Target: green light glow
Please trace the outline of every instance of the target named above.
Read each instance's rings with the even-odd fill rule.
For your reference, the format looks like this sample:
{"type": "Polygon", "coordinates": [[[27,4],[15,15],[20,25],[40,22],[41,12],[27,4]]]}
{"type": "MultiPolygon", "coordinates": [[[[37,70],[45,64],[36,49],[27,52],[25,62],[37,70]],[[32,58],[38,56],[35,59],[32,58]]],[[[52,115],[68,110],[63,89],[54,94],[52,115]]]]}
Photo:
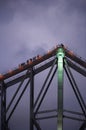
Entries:
{"type": "Polygon", "coordinates": [[[57,55],[57,58],[62,57],[64,57],[65,56],[63,48],[59,48],[56,55],[57,55]]]}
{"type": "Polygon", "coordinates": [[[63,48],[59,48],[56,55],[58,60],[57,65],[58,63],[57,67],[58,65],[58,126],[57,130],[63,130],[63,70],[64,72],[63,65],[63,59],[65,55],[63,48]]]}

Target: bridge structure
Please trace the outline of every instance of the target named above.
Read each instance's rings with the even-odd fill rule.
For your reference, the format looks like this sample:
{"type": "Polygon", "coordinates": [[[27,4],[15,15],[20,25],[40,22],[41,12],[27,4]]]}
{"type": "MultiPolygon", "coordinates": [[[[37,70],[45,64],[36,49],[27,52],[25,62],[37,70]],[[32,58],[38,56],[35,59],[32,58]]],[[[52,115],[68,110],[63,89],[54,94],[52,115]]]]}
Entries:
{"type": "Polygon", "coordinates": [[[30,104],[29,121],[30,126],[29,130],[35,130],[33,129],[41,130],[43,130],[42,129],[39,123],[39,120],[44,120],[55,118],[57,118],[57,130],[64,130],[64,124],[63,122],[64,118],[72,119],[73,120],[77,120],[81,121],[81,126],[80,124],[79,130],[85,130],[86,126],[86,103],[79,89],[71,70],[71,68],[83,76],[86,77],[86,61],[74,53],[64,45],[63,44],[59,44],[61,45],[58,45],[43,55],[38,55],[28,60],[24,63],[21,64],[16,68],[4,74],[0,74],[0,88],[1,108],[1,130],[9,130],[9,121],[10,121],[13,114],[21,99],[25,92],[28,87],[30,88],[29,94],[30,104]],[[82,113],[72,111],[64,109],[64,83],[64,72],[65,72],[72,88],[72,90],[73,90],[80,107],[82,113]],[[55,76],[57,76],[57,86],[56,84],[57,90],[57,108],[55,109],[45,110],[39,111],[41,105],[44,99],[55,76]],[[49,68],[49,72],[45,75],[45,80],[42,85],[38,94],[35,100],[35,94],[34,87],[36,87],[34,81],[34,77],[35,77],[40,73],[47,69],[49,68]],[[18,87],[15,92],[8,104],[6,103],[7,89],[11,87],[18,83],[19,83],[18,87]],[[24,87],[18,98],[16,102],[14,102],[15,99],[22,86],[24,86],[24,87]],[[57,113],[49,117],[49,113],[53,113],[51,112],[55,112],[57,113]],[[76,117],[76,115],[81,115],[82,117],[82,119],[76,117]],[[14,104],[13,108],[10,110],[10,106],[11,108],[12,104],[14,104]],[[69,116],[64,114],[68,112],[69,114],[69,116]],[[45,116],[41,116],[44,114],[45,114],[45,116]],[[73,114],[75,116],[70,116],[73,114]],[[10,112],[8,114],[8,112],[9,110],[10,112]],[[22,83],[26,82],[25,83],[25,84],[22,83]]]}

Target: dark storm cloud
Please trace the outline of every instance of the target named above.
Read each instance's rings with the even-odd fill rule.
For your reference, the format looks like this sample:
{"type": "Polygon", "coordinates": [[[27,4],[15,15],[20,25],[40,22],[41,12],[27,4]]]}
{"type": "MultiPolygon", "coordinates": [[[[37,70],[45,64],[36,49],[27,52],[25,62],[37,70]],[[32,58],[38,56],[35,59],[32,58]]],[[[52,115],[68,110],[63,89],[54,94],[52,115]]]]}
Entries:
{"type": "Polygon", "coordinates": [[[1,0],[0,3],[0,23],[8,23],[12,20],[14,16],[14,12],[11,6],[10,5],[9,0],[8,1],[6,0],[1,0]]]}
{"type": "Polygon", "coordinates": [[[85,58],[86,54],[85,52],[86,44],[85,45],[86,39],[86,28],[85,30],[86,24],[86,1],[84,0],[54,0],[52,3],[52,0],[43,0],[45,1],[37,0],[7,0],[1,0],[0,3],[0,51],[1,67],[1,71],[4,66],[4,69],[7,68],[13,67],[24,60],[25,57],[25,59],[32,55],[32,56],[37,54],[43,50],[46,50],[51,48],[55,45],[59,43],[63,43],[64,44],[73,50],[80,55],[85,58]]]}
{"type": "Polygon", "coordinates": [[[73,0],[66,0],[67,10],[70,10],[68,12],[72,11],[71,12],[72,14],[73,11],[77,11],[78,13],[82,13],[82,15],[85,15],[86,13],[86,1],[84,0],[75,0],[77,1],[73,0]]]}
{"type": "Polygon", "coordinates": [[[64,12],[63,16],[66,12],[66,14],[70,13],[73,14],[75,12],[85,15],[86,11],[86,1],[84,0],[64,0],[66,1],[62,0],[56,0],[58,1],[54,0],[52,3],[52,0],[40,1],[42,0],[23,0],[25,1],[21,0],[22,1],[18,0],[17,1],[15,0],[16,1],[12,0],[5,1],[7,0],[1,0],[0,3],[0,11],[1,21],[6,22],[13,20],[12,18],[15,16],[14,14],[19,12],[23,15],[21,16],[25,16],[26,15],[29,19],[31,15],[32,17],[36,15],[34,14],[38,14],[41,12],[45,12],[45,10],[47,10],[51,7],[55,7],[53,8],[57,7],[57,13],[58,11],[61,12],[64,8],[64,12]],[[39,11],[40,9],[40,12],[39,11]]]}

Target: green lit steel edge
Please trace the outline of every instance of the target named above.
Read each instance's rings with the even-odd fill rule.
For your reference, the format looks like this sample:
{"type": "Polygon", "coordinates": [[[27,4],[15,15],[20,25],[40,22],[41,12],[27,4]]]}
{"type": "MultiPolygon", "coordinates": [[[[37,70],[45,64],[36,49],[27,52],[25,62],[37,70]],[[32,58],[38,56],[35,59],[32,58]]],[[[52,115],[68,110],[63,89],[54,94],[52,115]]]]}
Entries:
{"type": "Polygon", "coordinates": [[[59,47],[57,51],[56,55],[58,62],[57,61],[58,71],[58,118],[57,125],[58,123],[57,130],[63,130],[63,71],[64,73],[63,64],[63,59],[65,55],[64,49],[61,47],[59,47]]]}
{"type": "Polygon", "coordinates": [[[59,48],[58,49],[56,55],[57,59],[59,57],[64,57],[65,55],[64,49],[61,47],[59,48]]]}

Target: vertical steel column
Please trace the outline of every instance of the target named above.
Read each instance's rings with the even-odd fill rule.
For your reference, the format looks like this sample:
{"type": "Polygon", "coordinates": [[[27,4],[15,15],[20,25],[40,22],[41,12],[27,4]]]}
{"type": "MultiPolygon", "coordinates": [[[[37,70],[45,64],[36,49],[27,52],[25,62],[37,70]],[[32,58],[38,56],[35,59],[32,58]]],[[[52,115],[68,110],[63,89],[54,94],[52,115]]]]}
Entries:
{"type": "Polygon", "coordinates": [[[56,55],[58,60],[57,65],[58,63],[58,123],[57,121],[58,125],[57,130],[63,130],[63,70],[64,72],[63,64],[63,60],[65,53],[64,55],[64,51],[63,48],[58,48],[57,54],[56,55]]]}
{"type": "Polygon", "coordinates": [[[34,79],[33,68],[31,68],[31,72],[30,81],[30,130],[34,130],[33,121],[33,115],[34,117],[33,112],[34,98],[34,79]]]}
{"type": "Polygon", "coordinates": [[[5,85],[2,81],[1,86],[1,130],[7,130],[6,116],[6,90],[5,85]]]}

